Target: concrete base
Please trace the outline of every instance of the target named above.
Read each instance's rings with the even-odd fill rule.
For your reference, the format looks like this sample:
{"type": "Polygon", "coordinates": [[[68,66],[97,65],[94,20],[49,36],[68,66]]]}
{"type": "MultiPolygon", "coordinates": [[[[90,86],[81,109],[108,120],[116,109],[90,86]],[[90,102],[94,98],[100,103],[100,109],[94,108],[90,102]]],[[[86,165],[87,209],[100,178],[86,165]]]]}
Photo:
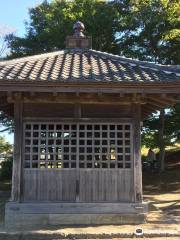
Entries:
{"type": "Polygon", "coordinates": [[[136,204],[132,203],[126,204],[128,203],[18,203],[10,202],[6,204],[5,215],[5,228],[14,228],[18,229],[25,228],[36,228],[44,226],[71,225],[89,225],[122,224],[137,224],[144,223],[147,210],[147,203],[136,204]]]}

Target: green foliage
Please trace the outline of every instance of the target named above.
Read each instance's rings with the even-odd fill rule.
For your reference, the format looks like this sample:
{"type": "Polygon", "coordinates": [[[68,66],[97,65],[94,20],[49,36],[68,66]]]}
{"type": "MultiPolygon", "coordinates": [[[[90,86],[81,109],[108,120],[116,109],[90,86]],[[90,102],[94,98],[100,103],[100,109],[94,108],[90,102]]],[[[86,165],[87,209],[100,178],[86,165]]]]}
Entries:
{"type": "Polygon", "coordinates": [[[117,18],[118,13],[116,9],[115,5],[107,4],[103,1],[91,0],[93,1],[85,0],[65,1],[52,1],[52,4],[45,1],[37,7],[30,9],[29,13],[30,17],[30,22],[26,23],[27,31],[26,36],[22,38],[12,35],[14,34],[8,35],[6,39],[11,50],[10,56],[11,58],[28,55],[31,55],[65,48],[65,40],[66,36],[72,34],[72,27],[76,20],[81,20],[85,24],[87,32],[86,35],[93,35],[93,48],[98,49],[104,51],[113,52],[117,52],[117,47],[115,37],[115,25],[117,18]]]}
{"type": "Polygon", "coordinates": [[[10,133],[14,131],[14,124],[13,119],[6,114],[4,112],[0,111],[0,128],[2,128],[2,130],[0,130],[0,134],[2,132],[8,131],[10,133]]]}
{"type": "Polygon", "coordinates": [[[1,164],[0,175],[0,179],[3,180],[11,180],[12,176],[12,168],[13,162],[12,158],[6,158],[1,164]]]}
{"type": "MultiPolygon", "coordinates": [[[[164,142],[165,146],[170,146],[175,144],[176,143],[180,143],[180,104],[177,104],[172,108],[165,112],[165,121],[164,138],[164,142]]],[[[160,143],[159,142],[159,133],[158,131],[160,127],[160,121],[158,116],[151,116],[149,119],[144,122],[144,128],[142,134],[142,145],[145,145],[146,147],[153,148],[158,148],[160,143]]]]}
{"type": "Polygon", "coordinates": [[[12,173],[12,157],[9,156],[12,156],[12,145],[5,141],[6,140],[2,137],[0,137],[0,154],[4,153],[3,154],[5,155],[5,159],[1,162],[0,175],[0,179],[2,180],[11,179],[12,173]]]}
{"type": "Polygon", "coordinates": [[[8,154],[12,152],[12,145],[9,143],[5,141],[5,138],[0,136],[0,154],[3,153],[4,153],[8,154]]]}
{"type": "Polygon", "coordinates": [[[160,63],[165,64],[180,64],[180,37],[179,33],[180,23],[180,19],[179,15],[180,9],[180,5],[179,1],[175,0],[170,1],[168,0],[135,0],[131,2],[131,6],[130,10],[127,14],[130,18],[127,18],[126,29],[127,29],[123,35],[123,38],[120,34],[119,42],[121,51],[124,55],[137,58],[141,60],[146,60],[160,63]]]}
{"type": "Polygon", "coordinates": [[[161,63],[176,64],[180,63],[180,37],[179,33],[180,21],[179,13],[180,9],[180,3],[176,0],[123,0],[119,1],[79,0],[70,1],[60,0],[53,0],[50,4],[46,0],[38,6],[29,10],[30,22],[26,23],[26,33],[25,37],[18,37],[13,34],[7,35],[6,40],[10,49],[10,53],[9,58],[13,58],[28,55],[33,55],[39,53],[48,52],[65,48],[65,38],[72,33],[72,27],[76,20],[80,20],[86,25],[86,35],[93,35],[93,48],[102,51],[110,52],[118,54],[122,54],[128,57],[137,58],[141,60],[147,60],[161,63]]]}

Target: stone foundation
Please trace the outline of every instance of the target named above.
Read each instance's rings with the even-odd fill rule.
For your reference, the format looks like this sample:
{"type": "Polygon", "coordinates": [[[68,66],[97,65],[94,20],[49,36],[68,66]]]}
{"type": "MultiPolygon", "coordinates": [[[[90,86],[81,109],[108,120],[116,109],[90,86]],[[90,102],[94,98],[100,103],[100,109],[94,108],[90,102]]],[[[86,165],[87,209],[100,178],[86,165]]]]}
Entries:
{"type": "Polygon", "coordinates": [[[10,202],[6,204],[5,215],[5,224],[6,228],[18,228],[16,229],[25,228],[35,228],[43,226],[71,225],[89,225],[122,224],[137,224],[144,223],[147,210],[147,204],[143,203],[139,204],[131,204],[123,203],[119,204],[113,203],[99,203],[95,204],[91,203],[41,203],[18,203],[10,202]]]}

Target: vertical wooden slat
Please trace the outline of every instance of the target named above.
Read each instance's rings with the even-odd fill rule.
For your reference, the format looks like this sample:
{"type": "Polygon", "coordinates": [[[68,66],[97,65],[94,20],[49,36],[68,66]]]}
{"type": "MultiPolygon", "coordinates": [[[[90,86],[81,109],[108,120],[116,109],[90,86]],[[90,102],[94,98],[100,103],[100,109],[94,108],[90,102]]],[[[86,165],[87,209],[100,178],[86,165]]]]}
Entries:
{"type": "Polygon", "coordinates": [[[15,201],[20,202],[21,198],[21,194],[22,184],[21,180],[22,172],[22,148],[23,140],[22,142],[23,134],[23,104],[20,99],[14,103],[14,119],[15,125],[14,144],[14,148],[13,167],[12,184],[12,188],[11,197],[12,201],[15,201]]]}
{"type": "Polygon", "coordinates": [[[132,182],[131,169],[81,169],[80,172],[80,202],[131,202],[132,200],[132,195],[133,193],[131,189],[132,188],[131,183],[132,182]]]}
{"type": "Polygon", "coordinates": [[[30,169],[25,169],[24,174],[24,199],[23,197],[24,202],[38,201],[41,202],[47,201],[54,202],[60,201],[61,202],[71,202],[69,201],[75,202],[76,194],[75,183],[76,185],[76,171],[75,169],[71,170],[57,170],[57,171],[53,169],[38,169],[34,170],[30,169]]]}
{"type": "Polygon", "coordinates": [[[142,200],[142,175],[141,156],[141,150],[140,152],[141,146],[140,124],[141,122],[141,108],[140,104],[137,103],[133,105],[133,131],[134,153],[134,185],[135,193],[134,198],[135,196],[135,202],[141,202],[142,200]]]}

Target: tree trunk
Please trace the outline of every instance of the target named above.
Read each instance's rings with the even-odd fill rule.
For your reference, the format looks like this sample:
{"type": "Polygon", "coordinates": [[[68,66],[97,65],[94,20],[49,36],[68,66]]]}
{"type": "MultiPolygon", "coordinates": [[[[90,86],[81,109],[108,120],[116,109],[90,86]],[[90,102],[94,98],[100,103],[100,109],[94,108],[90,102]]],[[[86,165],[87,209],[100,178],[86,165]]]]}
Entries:
{"type": "Polygon", "coordinates": [[[159,127],[159,150],[160,148],[159,155],[160,170],[162,173],[165,169],[165,147],[164,134],[165,120],[164,122],[165,118],[165,112],[163,108],[160,112],[159,121],[160,126],[159,127]]]}

